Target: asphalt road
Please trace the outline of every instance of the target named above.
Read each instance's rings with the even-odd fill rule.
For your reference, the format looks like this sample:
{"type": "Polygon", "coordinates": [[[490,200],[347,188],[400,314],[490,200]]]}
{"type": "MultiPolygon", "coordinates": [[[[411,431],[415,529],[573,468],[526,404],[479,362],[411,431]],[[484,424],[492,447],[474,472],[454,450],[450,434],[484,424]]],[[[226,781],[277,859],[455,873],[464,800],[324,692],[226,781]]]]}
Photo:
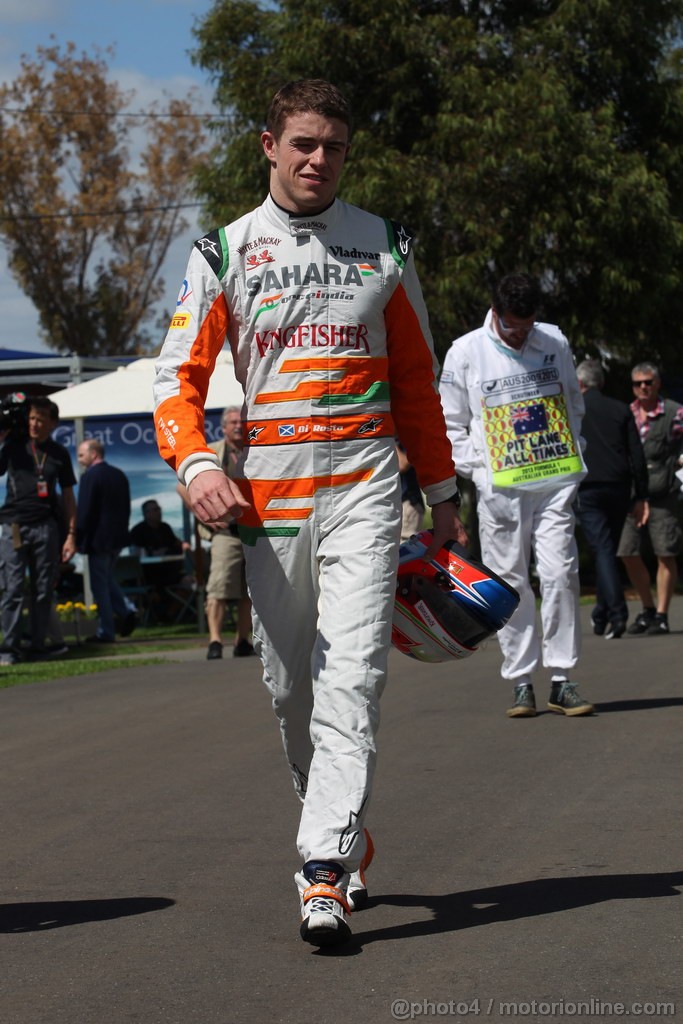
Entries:
{"type": "MultiPolygon", "coordinates": [[[[394,652],[383,707],[379,768],[369,823],[379,852],[370,873],[371,906],[353,917],[354,941],[340,951],[319,952],[300,941],[293,873],[299,866],[294,845],[298,809],[256,658],[205,662],[203,649],[180,661],[0,691],[2,897],[0,903],[0,1021],[4,1024],[332,1024],[399,1020],[491,1021],[610,1020],[617,1015],[667,1021],[669,1002],[683,1015],[681,984],[683,856],[680,839],[683,599],[674,600],[671,636],[607,641],[592,636],[584,608],[584,655],[575,677],[600,713],[584,720],[543,713],[531,720],[507,720],[508,688],[500,679],[497,643],[459,665],[422,666],[394,652]]],[[[545,697],[546,679],[537,682],[537,697],[545,697]]]]}

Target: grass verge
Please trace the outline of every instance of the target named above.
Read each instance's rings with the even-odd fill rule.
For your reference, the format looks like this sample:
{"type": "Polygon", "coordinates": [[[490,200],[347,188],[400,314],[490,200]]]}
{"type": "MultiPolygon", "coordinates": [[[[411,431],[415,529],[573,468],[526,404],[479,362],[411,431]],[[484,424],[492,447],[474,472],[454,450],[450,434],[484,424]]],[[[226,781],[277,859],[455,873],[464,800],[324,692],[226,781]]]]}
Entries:
{"type": "MultiPolygon", "coordinates": [[[[198,633],[194,624],[181,624],[176,626],[139,627],[131,638],[121,639],[111,644],[98,644],[84,643],[77,645],[67,638],[70,648],[69,653],[56,660],[29,661],[14,665],[0,667],[0,689],[20,685],[72,677],[119,668],[129,668],[163,663],[166,659],[154,656],[159,652],[170,652],[208,644],[208,636],[198,633]]],[[[227,644],[230,635],[226,630],[227,644]]]]}
{"type": "Polygon", "coordinates": [[[118,669],[163,663],[166,659],[158,657],[115,658],[89,657],[63,661],[26,663],[0,667],[0,689],[14,686],[65,678],[118,669]]]}

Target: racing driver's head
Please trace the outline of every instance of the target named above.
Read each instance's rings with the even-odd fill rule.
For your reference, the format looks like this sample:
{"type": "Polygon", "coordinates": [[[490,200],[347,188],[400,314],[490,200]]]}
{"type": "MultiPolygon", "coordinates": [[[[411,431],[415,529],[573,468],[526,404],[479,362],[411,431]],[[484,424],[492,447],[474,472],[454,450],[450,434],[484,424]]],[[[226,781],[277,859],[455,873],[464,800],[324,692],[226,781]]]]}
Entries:
{"type": "Polygon", "coordinates": [[[270,163],[270,192],[276,203],[290,213],[308,215],[321,212],[333,202],[342,168],[350,146],[351,118],[347,102],[337,88],[324,80],[305,79],[288,83],[274,96],[268,112],[266,130],[260,135],[264,151],[270,163]]]}

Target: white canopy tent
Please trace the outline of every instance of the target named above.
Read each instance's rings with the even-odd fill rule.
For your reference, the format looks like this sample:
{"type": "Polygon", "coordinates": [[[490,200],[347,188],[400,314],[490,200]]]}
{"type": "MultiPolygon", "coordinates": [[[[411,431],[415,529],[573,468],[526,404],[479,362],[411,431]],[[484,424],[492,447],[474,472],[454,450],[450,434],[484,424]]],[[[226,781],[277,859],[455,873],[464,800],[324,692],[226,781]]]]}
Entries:
{"type": "MultiPolygon", "coordinates": [[[[76,448],[85,436],[85,420],[98,421],[108,417],[150,417],[150,424],[154,410],[152,389],[156,360],[152,358],[141,358],[95,378],[51,393],[50,397],[58,404],[60,421],[73,420],[76,448]]],[[[229,406],[243,407],[243,391],[235,377],[232,356],[228,349],[219,354],[210,382],[205,408],[207,412],[216,413],[229,406]]],[[[91,597],[87,559],[84,559],[84,582],[87,603],[91,602],[91,597]]],[[[199,626],[203,629],[203,601],[198,603],[199,626]]]]}
{"type": "MultiPolygon", "coordinates": [[[[155,372],[155,358],[141,358],[112,372],[103,374],[97,378],[54,392],[51,396],[58,404],[60,418],[77,420],[89,417],[98,417],[120,415],[141,415],[153,413],[152,385],[155,372]]],[[[241,407],[243,400],[242,388],[235,378],[231,352],[224,351],[219,354],[209,388],[206,405],[206,410],[220,410],[232,404],[241,407]]]]}

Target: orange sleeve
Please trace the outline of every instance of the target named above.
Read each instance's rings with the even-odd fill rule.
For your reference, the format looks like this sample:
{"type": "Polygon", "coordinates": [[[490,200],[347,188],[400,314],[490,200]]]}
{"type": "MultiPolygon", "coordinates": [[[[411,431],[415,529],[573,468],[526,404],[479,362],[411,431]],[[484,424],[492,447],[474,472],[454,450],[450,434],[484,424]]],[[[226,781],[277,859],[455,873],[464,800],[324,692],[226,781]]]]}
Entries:
{"type": "Polygon", "coordinates": [[[225,341],[229,320],[228,307],[224,296],[221,292],[210,307],[193,340],[190,326],[182,329],[183,336],[176,338],[170,329],[159,359],[157,384],[161,398],[155,410],[155,425],[159,450],[162,457],[176,472],[185,459],[193,454],[211,451],[206,442],[204,423],[204,409],[210,381],[218,355],[225,341]]]}
{"type": "Polygon", "coordinates": [[[419,318],[402,284],[398,285],[385,310],[392,415],[396,424],[397,433],[410,461],[415,468],[420,486],[424,489],[454,476],[455,471],[442,408],[436,385],[436,363],[431,342],[426,336],[419,318]]]}

